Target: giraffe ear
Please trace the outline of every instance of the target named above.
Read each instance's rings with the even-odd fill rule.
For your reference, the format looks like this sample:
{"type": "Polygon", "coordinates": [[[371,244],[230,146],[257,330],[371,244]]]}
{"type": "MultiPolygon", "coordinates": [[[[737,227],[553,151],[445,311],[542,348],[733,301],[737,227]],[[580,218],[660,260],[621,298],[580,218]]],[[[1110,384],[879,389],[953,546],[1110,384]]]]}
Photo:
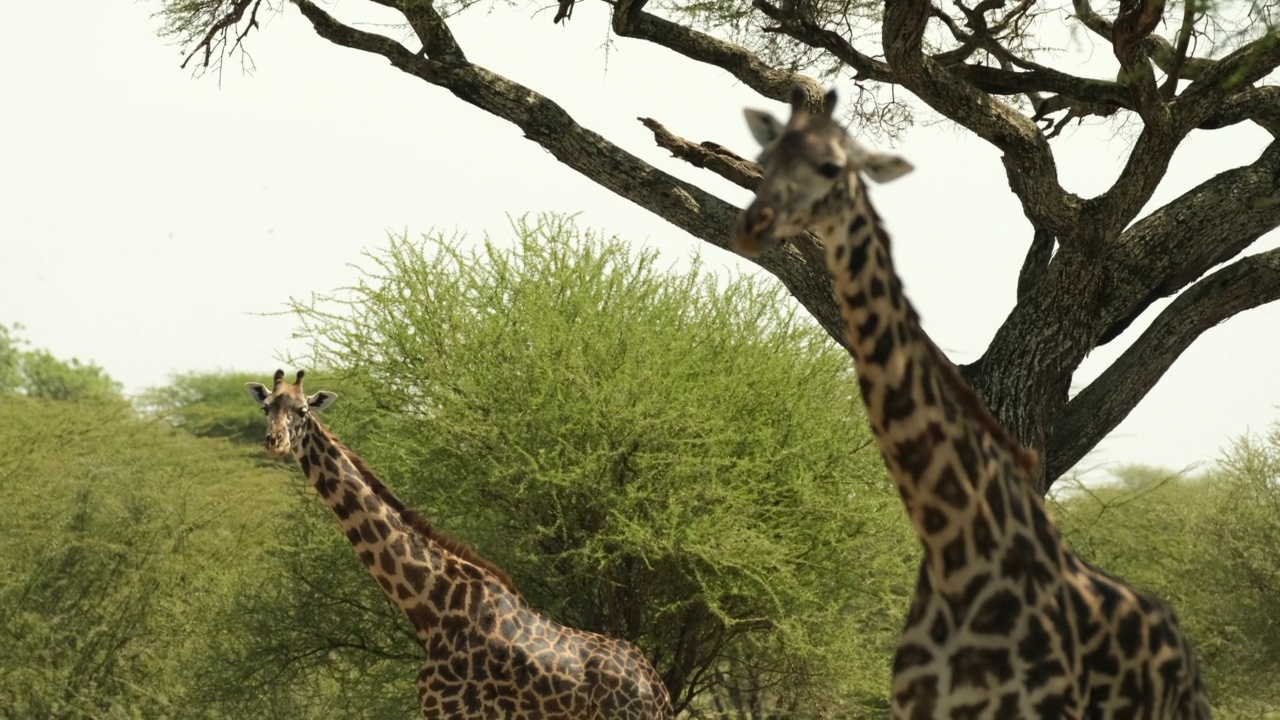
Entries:
{"type": "Polygon", "coordinates": [[[338,394],[328,391],[318,391],[307,399],[308,409],[318,411],[325,410],[333,405],[338,398],[338,394]]]}
{"type": "Polygon", "coordinates": [[[909,161],[897,155],[882,153],[870,153],[865,158],[861,169],[869,179],[878,183],[887,183],[911,172],[915,168],[909,161]]]}
{"type": "Polygon", "coordinates": [[[266,387],[260,383],[253,382],[245,383],[245,389],[248,395],[259,405],[265,405],[266,399],[270,393],[266,387]]]}
{"type": "Polygon", "coordinates": [[[768,112],[756,109],[746,108],[744,114],[751,134],[762,147],[767,147],[777,140],[784,132],[785,125],[768,112]]]}

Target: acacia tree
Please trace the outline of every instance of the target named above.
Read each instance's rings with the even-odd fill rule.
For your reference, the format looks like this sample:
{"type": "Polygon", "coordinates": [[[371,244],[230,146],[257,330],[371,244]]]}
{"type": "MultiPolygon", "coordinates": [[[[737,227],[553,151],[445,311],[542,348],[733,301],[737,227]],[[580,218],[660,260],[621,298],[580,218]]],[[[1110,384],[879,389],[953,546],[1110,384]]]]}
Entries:
{"type": "MultiPolygon", "coordinates": [[[[1280,130],[1280,88],[1263,82],[1280,63],[1280,33],[1271,31],[1270,3],[1239,4],[1249,16],[1231,27],[1203,0],[1121,0],[1096,8],[1087,0],[958,0],[946,4],[929,0],[752,0],[748,3],[670,0],[659,14],[645,10],[646,0],[605,0],[612,8],[612,31],[620,38],[653,43],[695,61],[720,67],[765,97],[783,101],[798,82],[820,103],[821,83],[787,68],[807,67],[826,77],[850,75],[868,88],[905,89],[938,113],[997,147],[1031,229],[1014,307],[979,360],[960,368],[1002,422],[1024,443],[1042,452],[1041,492],[1118,425],[1199,334],[1236,314],[1280,298],[1280,249],[1235,259],[1263,234],[1280,224],[1280,144],[1270,143],[1253,162],[1213,176],[1164,206],[1138,217],[1165,174],[1174,151],[1191,131],[1254,122],[1274,135],[1280,130]],[[1090,116],[1126,118],[1139,129],[1116,183],[1096,197],[1082,198],[1060,186],[1050,139],[1068,120],[1090,116]],[[1095,35],[1111,46],[1122,68],[1115,82],[1075,76],[1052,66],[1063,55],[1038,48],[1037,35],[1059,25],[1059,15],[1075,30],[1095,35]],[[1181,293],[1101,376],[1068,399],[1073,374],[1090,351],[1111,341],[1161,298],[1181,293]],[[879,47],[864,31],[881,26],[879,47]],[[1206,41],[1215,35],[1229,38],[1226,46],[1206,41]]],[[[323,39],[385,58],[395,67],[516,125],[561,162],[712,245],[726,247],[737,208],[691,184],[679,181],[579,124],[551,99],[471,62],[451,33],[445,17],[475,0],[370,0],[400,13],[420,47],[345,24],[312,0],[290,0],[323,39]]],[[[165,32],[192,48],[187,60],[208,68],[239,47],[272,4],[259,0],[164,0],[165,32]]],[[[844,338],[817,239],[805,234],[756,261],[779,279],[839,343],[844,338]]],[[[678,137],[653,120],[644,119],[660,147],[750,190],[759,179],[759,167],[711,142],[697,143],[678,137]]],[[[892,125],[910,121],[903,104],[873,93],[860,110],[892,125]]],[[[568,15],[575,0],[561,0],[557,21],[568,15]]]]}

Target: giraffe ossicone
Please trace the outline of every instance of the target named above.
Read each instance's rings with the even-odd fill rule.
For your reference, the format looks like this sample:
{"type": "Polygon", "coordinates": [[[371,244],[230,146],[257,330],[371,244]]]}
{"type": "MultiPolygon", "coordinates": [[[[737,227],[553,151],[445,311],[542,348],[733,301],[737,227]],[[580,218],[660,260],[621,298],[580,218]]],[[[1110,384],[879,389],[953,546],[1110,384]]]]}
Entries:
{"type": "Polygon", "coordinates": [[[1039,468],[1036,454],[1016,441],[989,412],[986,405],[924,331],[893,267],[889,238],[869,200],[861,175],[884,182],[911,171],[906,160],[862,149],[834,118],[835,91],[826,94],[821,113],[809,114],[805,90],[797,87],[791,97],[792,115],[785,124],[759,111],[747,110],[748,127],[763,147],[759,160],[764,173],[754,200],[739,216],[731,244],[741,253],[755,256],[804,231],[814,231],[825,244],[836,296],[872,432],[925,552],[893,665],[890,707],[894,718],[1151,718],[1197,720],[1210,717],[1210,705],[1198,665],[1171,606],[1087,564],[1066,545],[1033,484],[1039,468]]]}
{"type": "Polygon", "coordinates": [[[423,716],[432,720],[666,720],[674,716],[667,687],[642,652],[627,641],[563,626],[538,613],[524,601],[505,572],[404,505],[369,467],[320,423],[314,412],[333,405],[338,395],[323,390],[308,397],[302,387],[304,372],[299,370],[293,383],[284,382],[284,370],[276,370],[271,390],[258,383],[246,383],[246,391],[267,415],[266,450],[273,457],[292,455],[339,523],[362,563],[411,624],[427,658],[415,682],[423,716]]]}

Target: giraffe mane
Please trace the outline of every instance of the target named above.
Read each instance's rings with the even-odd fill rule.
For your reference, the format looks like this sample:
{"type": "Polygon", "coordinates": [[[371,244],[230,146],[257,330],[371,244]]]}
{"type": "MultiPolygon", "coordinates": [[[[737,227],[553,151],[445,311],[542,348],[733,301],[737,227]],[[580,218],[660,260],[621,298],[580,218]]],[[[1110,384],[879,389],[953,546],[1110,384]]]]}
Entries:
{"type": "Polygon", "coordinates": [[[516,595],[521,596],[509,575],[492,561],[482,556],[468,544],[446,533],[421,513],[406,506],[357,454],[321,426],[330,440],[351,462],[374,494],[394,510],[409,528],[423,538],[438,545],[451,554],[488,572],[501,585],[516,595]]]}
{"type": "MultiPolygon", "coordinates": [[[[1039,458],[1037,451],[1024,447],[994,416],[987,405],[968,381],[964,379],[958,368],[924,332],[917,318],[915,324],[918,332],[939,370],[939,377],[950,387],[961,406],[997,443],[1012,454],[1025,474],[1028,482],[1034,484],[1038,476],[1039,458]]],[[[866,193],[864,183],[863,200],[871,216],[878,238],[888,254],[890,247],[889,233],[884,229],[879,215],[866,193]]],[[[860,175],[856,181],[862,182],[860,175]]]]}
{"type": "Polygon", "coordinates": [[[998,444],[1013,454],[1029,483],[1035,483],[1038,473],[1039,453],[1026,447],[1014,438],[1008,430],[998,421],[970,383],[964,379],[956,365],[926,336],[927,344],[930,353],[942,370],[940,375],[956,394],[956,398],[969,415],[979,423],[985,431],[989,433],[998,444]]]}

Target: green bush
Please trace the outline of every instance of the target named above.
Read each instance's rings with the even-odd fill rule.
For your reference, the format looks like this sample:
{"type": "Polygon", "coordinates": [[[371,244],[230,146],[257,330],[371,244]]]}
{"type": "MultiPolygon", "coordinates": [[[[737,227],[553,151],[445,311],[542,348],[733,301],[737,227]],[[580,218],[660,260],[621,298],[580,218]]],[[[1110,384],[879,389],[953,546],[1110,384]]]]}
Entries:
{"type": "Polygon", "coordinates": [[[77,359],[61,360],[44,349],[23,349],[30,344],[16,334],[23,326],[16,324],[11,327],[0,325],[0,397],[13,394],[63,401],[120,399],[121,386],[100,367],[92,362],[84,363],[77,359]]]}
{"type": "MultiPolygon", "coordinates": [[[[330,414],[331,426],[407,500],[509,570],[530,602],[563,623],[634,640],[647,651],[681,705],[704,707],[748,687],[769,688],[759,702],[816,714],[815,707],[847,717],[868,697],[881,699],[917,553],[867,431],[846,355],[807,319],[794,314],[780,292],[745,278],[659,271],[653,252],[632,253],[621,241],[578,229],[560,217],[515,223],[515,247],[505,251],[490,243],[471,255],[438,234],[418,243],[394,237],[356,287],[294,307],[314,348],[306,363],[339,373],[348,392],[330,414]]],[[[280,540],[283,584],[248,589],[233,616],[250,619],[251,642],[232,651],[214,701],[237,711],[268,700],[308,714],[295,688],[331,688],[364,717],[411,713],[419,652],[406,628],[315,500],[297,509],[280,540]]]]}
{"type": "Polygon", "coordinates": [[[265,516],[281,507],[279,471],[261,469],[225,444],[198,440],[137,419],[123,402],[54,402],[14,396],[0,401],[0,494],[5,497],[10,526],[0,536],[0,682],[0,717],[40,718],[200,716],[184,699],[187,659],[201,653],[212,629],[206,620],[236,584],[253,578],[261,541],[255,536],[265,516]]]}

